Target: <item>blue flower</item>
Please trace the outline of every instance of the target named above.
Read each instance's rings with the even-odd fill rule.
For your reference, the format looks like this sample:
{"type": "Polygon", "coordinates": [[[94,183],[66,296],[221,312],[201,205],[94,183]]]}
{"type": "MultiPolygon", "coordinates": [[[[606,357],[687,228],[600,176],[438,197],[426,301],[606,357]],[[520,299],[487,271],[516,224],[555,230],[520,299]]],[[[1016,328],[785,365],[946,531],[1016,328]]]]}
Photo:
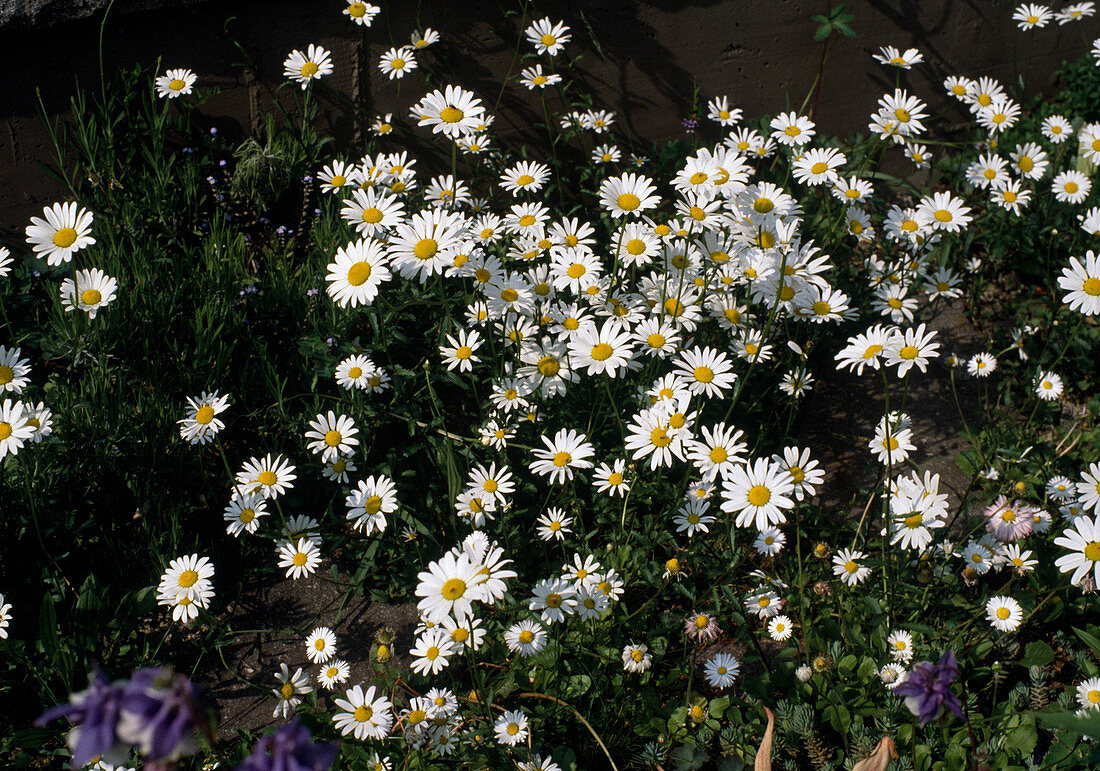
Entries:
{"type": "Polygon", "coordinates": [[[125,745],[119,738],[118,731],[123,693],[122,682],[110,683],[102,671],[97,669],[87,690],[70,695],[70,703],[54,707],[43,714],[35,721],[35,725],[42,726],[60,717],[67,717],[74,725],[69,735],[69,744],[73,752],[72,759],[73,767],[82,767],[101,756],[125,760],[128,756],[125,745]]]}
{"type": "Polygon", "coordinates": [[[282,726],[274,733],[259,740],[255,746],[251,755],[238,767],[236,771],[327,771],[335,759],[338,748],[335,744],[313,744],[309,730],[294,720],[282,726]]]}
{"type": "Polygon", "coordinates": [[[911,713],[919,716],[921,727],[940,717],[945,706],[962,719],[964,718],[958,698],[950,688],[957,676],[958,671],[955,652],[946,650],[938,664],[934,665],[929,662],[921,662],[915,665],[905,681],[894,689],[894,693],[905,697],[905,704],[911,713]]]}

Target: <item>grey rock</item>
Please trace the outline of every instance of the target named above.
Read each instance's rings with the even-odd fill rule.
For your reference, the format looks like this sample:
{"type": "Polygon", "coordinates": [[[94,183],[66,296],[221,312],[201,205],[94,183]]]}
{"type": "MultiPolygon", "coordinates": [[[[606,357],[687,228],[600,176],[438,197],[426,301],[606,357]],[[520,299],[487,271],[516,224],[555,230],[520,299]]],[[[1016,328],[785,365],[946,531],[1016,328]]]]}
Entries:
{"type": "MultiPolygon", "coordinates": [[[[110,4],[112,0],[0,0],[0,31],[4,32],[35,28],[45,28],[56,24],[83,19],[102,13],[110,4]]],[[[196,4],[207,0],[115,0],[111,13],[120,15],[134,12],[196,4]]]]}

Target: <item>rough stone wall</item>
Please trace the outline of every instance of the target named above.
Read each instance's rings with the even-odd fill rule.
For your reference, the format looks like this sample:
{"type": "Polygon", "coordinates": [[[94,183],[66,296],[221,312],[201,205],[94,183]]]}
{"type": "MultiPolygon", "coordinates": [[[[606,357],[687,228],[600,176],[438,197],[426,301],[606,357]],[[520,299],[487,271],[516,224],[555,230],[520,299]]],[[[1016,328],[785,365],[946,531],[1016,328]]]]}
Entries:
{"type": "MultiPolygon", "coordinates": [[[[343,0],[118,0],[105,29],[105,66],[190,67],[200,76],[199,86],[221,89],[201,110],[213,124],[244,132],[253,131],[282,79],[282,62],[289,51],[315,42],[332,50],[337,70],[324,84],[359,103],[367,113],[393,112],[400,118],[424,90],[417,77],[405,78],[400,89],[377,70],[378,56],[391,45],[406,43],[412,30],[429,26],[440,31],[443,41],[425,54],[439,78],[473,89],[497,112],[498,133],[527,135],[543,106],[517,83],[501,90],[502,77],[527,65],[514,54],[528,51],[517,16],[505,20],[500,9],[520,7],[512,0],[373,0],[384,10],[365,34],[342,14],[343,0]],[[245,67],[233,37],[249,56],[245,67]]],[[[826,9],[824,0],[537,0],[529,14],[566,20],[574,30],[568,54],[581,55],[574,72],[618,118],[617,129],[638,143],[678,136],[696,87],[703,106],[709,97],[726,94],[751,117],[799,107],[818,71],[822,46],[811,39],[816,25],[810,17],[826,9]]],[[[1023,76],[1032,39],[1028,90],[1054,90],[1053,74],[1065,59],[1081,57],[1100,33],[1099,19],[1027,33],[1017,32],[1011,19],[1014,2],[996,0],[848,0],[858,38],[843,38],[831,48],[815,113],[821,132],[862,132],[880,94],[893,88],[896,71],[875,63],[870,56],[881,44],[920,48],[927,63],[900,75],[900,84],[925,99],[949,123],[964,117],[942,91],[946,74],[990,75],[1008,84],[1023,76]]],[[[29,213],[64,194],[38,164],[52,155],[38,113],[38,89],[47,115],[64,117],[77,78],[86,85],[99,81],[97,43],[103,0],[17,0],[0,5],[0,49],[0,231],[3,241],[18,240],[29,213]]],[[[341,147],[354,143],[363,129],[331,100],[325,116],[341,147]]],[[[559,102],[549,96],[551,113],[559,102]]]]}

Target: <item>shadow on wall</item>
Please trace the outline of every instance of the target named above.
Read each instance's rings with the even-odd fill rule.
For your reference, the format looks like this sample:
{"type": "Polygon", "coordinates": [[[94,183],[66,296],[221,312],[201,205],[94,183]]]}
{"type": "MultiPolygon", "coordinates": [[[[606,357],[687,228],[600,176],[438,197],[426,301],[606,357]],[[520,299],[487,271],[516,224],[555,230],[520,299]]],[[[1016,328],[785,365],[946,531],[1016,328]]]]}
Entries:
{"type": "MultiPolygon", "coordinates": [[[[341,150],[356,154],[372,115],[391,112],[401,121],[425,89],[420,73],[431,70],[433,87],[453,82],[475,91],[498,116],[493,130],[509,141],[534,140],[545,117],[542,100],[515,82],[501,85],[536,60],[522,30],[531,20],[545,16],[571,25],[573,41],[552,65],[595,94],[595,106],[616,112],[615,134],[638,148],[682,134],[681,120],[712,97],[727,94],[751,118],[800,107],[817,75],[823,47],[812,39],[817,24],[810,17],[826,10],[827,0],[549,0],[529,3],[524,17],[516,0],[373,0],[384,8],[368,31],[353,25],[342,12],[343,0],[222,0],[111,16],[104,31],[104,64],[108,71],[139,64],[149,70],[188,66],[200,76],[199,87],[219,90],[201,108],[208,121],[235,136],[256,132],[282,81],[282,62],[289,51],[314,42],[331,50],[337,68],[318,91],[325,94],[322,117],[341,150]],[[440,32],[442,42],[421,53],[427,67],[400,81],[391,81],[377,68],[378,57],[389,47],[407,44],[411,31],[429,26],[440,32]],[[348,100],[359,107],[358,118],[344,108],[348,100]]],[[[1081,57],[1100,30],[1098,19],[1022,34],[1010,20],[1014,4],[1003,0],[852,0],[848,4],[858,38],[838,38],[831,47],[814,116],[823,133],[862,132],[879,96],[899,84],[920,96],[950,124],[964,117],[942,91],[946,74],[989,75],[1009,84],[1025,73],[1031,88],[1050,90],[1061,60],[1081,57]],[[876,64],[870,55],[884,44],[920,48],[927,62],[912,71],[899,73],[876,64]]],[[[99,14],[82,20],[0,32],[5,55],[0,61],[0,223],[7,240],[19,240],[26,218],[44,203],[64,197],[64,191],[39,166],[53,155],[38,114],[39,100],[50,118],[65,117],[76,84],[99,88],[99,14]]],[[[545,109],[552,121],[563,111],[557,93],[549,93],[545,109]]]]}

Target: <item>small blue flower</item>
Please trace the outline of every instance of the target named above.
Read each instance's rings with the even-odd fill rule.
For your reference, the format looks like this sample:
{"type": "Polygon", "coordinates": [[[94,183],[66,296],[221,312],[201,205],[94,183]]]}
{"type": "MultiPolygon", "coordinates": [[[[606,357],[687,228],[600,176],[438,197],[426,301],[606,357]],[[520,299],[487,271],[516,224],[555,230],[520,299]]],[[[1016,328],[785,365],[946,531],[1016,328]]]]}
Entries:
{"type": "Polygon", "coordinates": [[[251,755],[238,767],[236,771],[327,771],[335,759],[338,747],[334,744],[313,743],[310,731],[293,719],[279,728],[276,732],[261,739],[257,742],[251,755]]]}
{"type": "Polygon", "coordinates": [[[938,664],[934,665],[929,662],[921,662],[915,665],[905,681],[893,689],[895,694],[906,697],[905,704],[911,713],[919,717],[921,727],[940,717],[946,706],[961,719],[965,719],[957,695],[949,689],[957,677],[958,671],[955,652],[946,650],[938,664]]]}

